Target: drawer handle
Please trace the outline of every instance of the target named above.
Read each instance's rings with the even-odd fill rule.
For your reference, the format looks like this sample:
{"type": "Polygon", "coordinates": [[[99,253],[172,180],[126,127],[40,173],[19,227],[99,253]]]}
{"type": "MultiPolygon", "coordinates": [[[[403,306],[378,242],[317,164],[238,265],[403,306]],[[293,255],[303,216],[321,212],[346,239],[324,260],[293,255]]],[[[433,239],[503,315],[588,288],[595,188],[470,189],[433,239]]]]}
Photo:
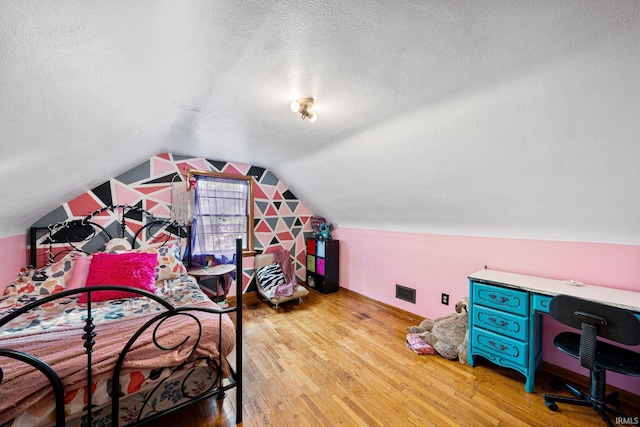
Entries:
{"type": "Polygon", "coordinates": [[[500,296],[493,294],[491,294],[490,297],[491,299],[500,303],[505,303],[509,301],[509,298],[505,296],[500,296]]]}
{"type": "Polygon", "coordinates": [[[515,334],[521,333],[522,325],[517,321],[493,314],[490,314],[486,312],[481,311],[477,313],[476,324],[480,325],[484,325],[496,331],[500,332],[504,332],[515,334]]]}
{"type": "Polygon", "coordinates": [[[492,318],[489,318],[490,322],[497,326],[504,328],[505,327],[510,323],[504,320],[498,320],[498,319],[494,317],[490,317],[492,318]]]}
{"type": "Polygon", "coordinates": [[[507,352],[505,351],[509,348],[503,344],[498,345],[495,341],[489,341],[489,345],[495,349],[501,352],[507,352]]]}
{"type": "Polygon", "coordinates": [[[497,342],[493,340],[488,340],[487,344],[496,351],[514,358],[520,357],[520,352],[518,348],[514,346],[510,346],[497,342]]]}

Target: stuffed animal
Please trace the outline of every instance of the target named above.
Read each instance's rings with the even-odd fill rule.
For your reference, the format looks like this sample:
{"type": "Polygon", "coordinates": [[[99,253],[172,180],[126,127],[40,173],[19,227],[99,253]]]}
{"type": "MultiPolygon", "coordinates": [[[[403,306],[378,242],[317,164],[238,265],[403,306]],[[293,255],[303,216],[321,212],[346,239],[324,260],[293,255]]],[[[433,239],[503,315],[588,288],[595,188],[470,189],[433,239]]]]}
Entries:
{"type": "Polygon", "coordinates": [[[327,223],[323,217],[315,216],[311,217],[311,222],[313,237],[322,240],[331,240],[332,238],[330,232],[334,230],[334,225],[331,223],[327,223]]]}
{"type": "Polygon", "coordinates": [[[409,329],[411,333],[416,333],[420,335],[426,343],[432,345],[438,354],[447,359],[452,360],[459,359],[460,363],[466,363],[467,359],[467,351],[466,346],[467,342],[468,314],[467,308],[468,304],[468,298],[464,297],[456,303],[456,312],[433,320],[427,319],[423,320],[419,326],[413,326],[409,329]]]}
{"type": "Polygon", "coordinates": [[[319,225],[319,239],[324,240],[331,240],[332,238],[331,234],[330,233],[334,228],[333,224],[331,223],[324,223],[319,225]]]}
{"type": "Polygon", "coordinates": [[[315,238],[319,235],[320,229],[320,225],[324,223],[326,223],[326,219],[322,217],[318,216],[312,216],[310,221],[314,238],[315,238]]]}
{"type": "Polygon", "coordinates": [[[465,334],[464,339],[462,343],[458,346],[458,352],[459,362],[462,364],[466,364],[468,360],[468,332],[469,334],[468,328],[465,334]]]}

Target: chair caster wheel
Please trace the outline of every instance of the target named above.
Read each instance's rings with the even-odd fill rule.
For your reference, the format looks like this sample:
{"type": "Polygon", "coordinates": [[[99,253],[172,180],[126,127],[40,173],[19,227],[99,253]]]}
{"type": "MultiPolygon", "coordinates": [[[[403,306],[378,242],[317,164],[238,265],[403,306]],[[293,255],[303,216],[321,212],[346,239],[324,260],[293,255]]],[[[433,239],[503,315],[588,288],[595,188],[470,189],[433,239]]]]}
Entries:
{"type": "Polygon", "coordinates": [[[616,409],[620,407],[619,394],[618,392],[614,392],[610,394],[610,395],[606,397],[605,402],[606,403],[610,404],[616,408],[616,409]]]}
{"type": "Polygon", "coordinates": [[[556,403],[554,402],[549,402],[545,401],[545,405],[552,411],[557,411],[558,409],[558,407],[556,403]]]}
{"type": "Polygon", "coordinates": [[[557,377],[551,377],[551,381],[550,381],[552,388],[554,388],[556,390],[561,390],[563,387],[564,386],[564,382],[560,379],[557,377]]]}

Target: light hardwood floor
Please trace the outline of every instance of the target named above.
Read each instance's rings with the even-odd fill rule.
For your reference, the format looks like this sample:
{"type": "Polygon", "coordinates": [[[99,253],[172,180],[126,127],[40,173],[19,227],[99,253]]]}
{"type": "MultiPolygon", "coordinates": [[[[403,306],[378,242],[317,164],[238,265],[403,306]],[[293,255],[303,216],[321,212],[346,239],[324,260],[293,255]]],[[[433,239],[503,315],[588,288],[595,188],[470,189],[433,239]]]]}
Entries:
{"type": "MultiPolygon", "coordinates": [[[[525,393],[523,376],[511,370],[499,368],[480,358],[474,368],[436,356],[418,356],[405,346],[406,327],[419,323],[420,318],[383,305],[341,288],[337,293],[325,295],[312,291],[309,297],[300,304],[292,304],[273,309],[252,293],[245,295],[243,320],[244,334],[244,381],[243,426],[521,426],[600,426],[604,424],[590,408],[561,405],[559,412],[548,411],[542,400],[542,393],[558,393],[550,387],[548,373],[542,372],[536,379],[536,393],[525,393]]],[[[170,415],[149,425],[185,427],[235,426],[235,395],[232,391],[221,404],[213,399],[170,415]]],[[[638,396],[622,396],[632,401],[624,401],[621,409],[640,416],[638,396]]]]}

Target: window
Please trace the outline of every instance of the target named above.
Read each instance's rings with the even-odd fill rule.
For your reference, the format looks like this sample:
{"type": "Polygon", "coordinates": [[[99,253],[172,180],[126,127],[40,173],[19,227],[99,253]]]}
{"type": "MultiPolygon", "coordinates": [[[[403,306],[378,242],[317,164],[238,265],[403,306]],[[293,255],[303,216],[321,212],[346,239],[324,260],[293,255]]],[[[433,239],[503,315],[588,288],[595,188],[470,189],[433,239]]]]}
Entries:
{"type": "Polygon", "coordinates": [[[236,239],[241,238],[243,243],[243,251],[253,252],[253,194],[252,177],[202,171],[189,171],[189,177],[195,179],[195,194],[194,217],[192,224],[192,239],[191,248],[192,259],[196,264],[206,265],[208,257],[213,257],[217,263],[229,263],[234,262],[233,256],[236,248],[236,239]]]}

